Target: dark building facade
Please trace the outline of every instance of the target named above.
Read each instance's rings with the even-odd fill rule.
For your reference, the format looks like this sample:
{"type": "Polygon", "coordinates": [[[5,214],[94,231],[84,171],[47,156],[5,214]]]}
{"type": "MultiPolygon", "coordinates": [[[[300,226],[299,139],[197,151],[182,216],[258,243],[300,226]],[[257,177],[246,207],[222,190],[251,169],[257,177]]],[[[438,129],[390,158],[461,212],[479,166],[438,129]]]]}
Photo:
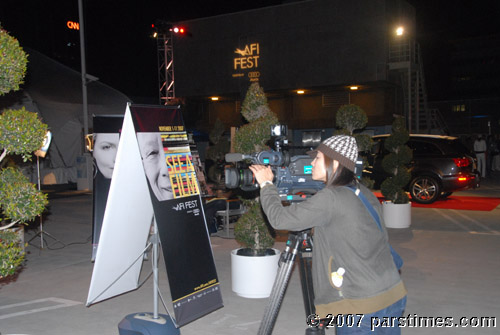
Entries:
{"type": "Polygon", "coordinates": [[[452,133],[457,134],[500,134],[500,35],[492,34],[492,35],[472,37],[454,40],[448,43],[449,51],[450,72],[447,77],[447,99],[431,102],[431,105],[439,109],[445,118],[452,133]]]}
{"type": "Polygon", "coordinates": [[[393,114],[404,114],[405,104],[405,89],[399,73],[391,69],[389,62],[390,47],[400,38],[411,39],[415,31],[415,11],[407,2],[399,0],[309,0],[226,15],[188,21],[179,23],[186,27],[188,34],[174,37],[175,71],[175,95],[186,99],[187,120],[194,122],[198,128],[213,124],[218,117],[228,126],[240,126],[243,121],[240,115],[240,105],[251,82],[257,80],[266,92],[271,108],[278,116],[281,122],[293,129],[335,127],[335,113],[341,105],[351,103],[361,106],[368,115],[370,127],[392,124],[393,114]],[[396,26],[405,26],[405,37],[395,35],[396,26]],[[216,96],[220,99],[216,103],[209,99],[216,96]],[[357,86],[358,90],[351,90],[350,86],[357,86]],[[297,94],[297,90],[303,90],[304,94],[297,94]]]}

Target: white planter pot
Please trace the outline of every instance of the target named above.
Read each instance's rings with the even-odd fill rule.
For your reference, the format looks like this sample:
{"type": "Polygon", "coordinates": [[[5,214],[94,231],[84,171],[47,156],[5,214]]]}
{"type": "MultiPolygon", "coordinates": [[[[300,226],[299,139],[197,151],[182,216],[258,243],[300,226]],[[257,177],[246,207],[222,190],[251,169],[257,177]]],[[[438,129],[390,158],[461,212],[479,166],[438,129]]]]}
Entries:
{"type": "Polygon", "coordinates": [[[247,298],[265,298],[269,297],[274,283],[278,268],[278,264],[280,255],[280,250],[274,249],[276,255],[258,256],[246,256],[236,255],[239,249],[231,250],[231,267],[232,289],[239,296],[247,298]]]}
{"type": "Polygon", "coordinates": [[[382,208],[384,221],[387,228],[408,228],[411,224],[411,203],[401,204],[395,204],[389,201],[383,201],[382,204],[382,208]]]}

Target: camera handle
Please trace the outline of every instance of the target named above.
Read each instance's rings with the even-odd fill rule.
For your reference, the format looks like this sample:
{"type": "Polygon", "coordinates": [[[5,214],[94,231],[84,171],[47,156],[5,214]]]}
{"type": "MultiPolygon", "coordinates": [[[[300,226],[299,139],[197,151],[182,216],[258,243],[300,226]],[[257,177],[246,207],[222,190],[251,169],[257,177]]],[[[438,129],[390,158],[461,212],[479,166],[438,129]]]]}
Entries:
{"type": "MultiPolygon", "coordinates": [[[[312,254],[313,242],[311,236],[311,229],[298,232],[290,232],[288,238],[285,249],[281,255],[278,265],[279,267],[273,287],[258,331],[258,335],[271,335],[278,315],[291,274],[296,257],[299,256],[298,261],[299,270],[306,317],[315,313],[314,301],[314,297],[311,267],[312,269],[312,254]]],[[[325,335],[324,328],[320,327],[308,327],[305,332],[306,335],[314,335],[312,334],[325,335]]]]}

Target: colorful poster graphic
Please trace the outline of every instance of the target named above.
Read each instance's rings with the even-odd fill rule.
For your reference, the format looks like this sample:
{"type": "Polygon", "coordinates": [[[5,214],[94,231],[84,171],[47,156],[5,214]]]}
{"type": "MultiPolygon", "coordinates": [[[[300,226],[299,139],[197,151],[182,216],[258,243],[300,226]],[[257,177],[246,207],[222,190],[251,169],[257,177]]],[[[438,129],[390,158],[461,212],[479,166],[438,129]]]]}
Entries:
{"type": "Polygon", "coordinates": [[[210,312],[222,307],[222,299],[208,232],[206,226],[199,186],[187,137],[180,109],[172,106],[139,106],[131,105],[130,109],[136,132],[139,149],[150,193],[168,275],[176,322],[181,326],[190,322],[210,312]]]}
{"type": "Polygon", "coordinates": [[[91,260],[94,261],[96,256],[105,209],[109,192],[112,175],[114,169],[115,161],[119,140],[119,135],[123,122],[123,116],[119,115],[93,115],[93,130],[94,128],[92,153],[94,160],[93,195],[93,210],[92,241],[92,253],[91,260]]]}

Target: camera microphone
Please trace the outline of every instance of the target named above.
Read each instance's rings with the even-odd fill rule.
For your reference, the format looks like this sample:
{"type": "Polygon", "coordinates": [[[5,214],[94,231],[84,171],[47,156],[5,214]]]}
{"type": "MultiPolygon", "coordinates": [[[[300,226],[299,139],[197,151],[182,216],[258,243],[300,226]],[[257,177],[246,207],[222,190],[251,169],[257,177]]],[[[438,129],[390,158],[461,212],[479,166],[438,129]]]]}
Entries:
{"type": "Polygon", "coordinates": [[[226,163],[227,162],[239,162],[247,158],[251,158],[247,155],[244,155],[240,153],[227,153],[225,156],[226,163]]]}

